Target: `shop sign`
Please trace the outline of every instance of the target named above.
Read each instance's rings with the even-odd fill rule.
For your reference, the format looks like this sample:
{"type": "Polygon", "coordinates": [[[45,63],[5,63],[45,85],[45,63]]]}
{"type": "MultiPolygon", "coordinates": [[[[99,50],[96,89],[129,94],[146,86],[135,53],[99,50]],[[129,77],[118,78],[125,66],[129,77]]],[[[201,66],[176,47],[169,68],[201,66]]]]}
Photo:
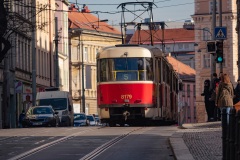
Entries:
{"type": "Polygon", "coordinates": [[[15,84],[15,92],[18,93],[22,93],[23,89],[23,83],[20,81],[16,81],[15,84]]]}

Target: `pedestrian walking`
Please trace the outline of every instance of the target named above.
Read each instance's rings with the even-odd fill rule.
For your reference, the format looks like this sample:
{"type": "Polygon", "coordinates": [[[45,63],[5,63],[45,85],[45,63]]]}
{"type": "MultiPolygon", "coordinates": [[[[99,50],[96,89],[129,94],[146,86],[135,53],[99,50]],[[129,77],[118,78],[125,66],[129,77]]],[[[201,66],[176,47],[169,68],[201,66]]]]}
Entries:
{"type": "Polygon", "coordinates": [[[215,101],[216,106],[220,107],[221,109],[227,107],[228,109],[228,107],[232,108],[233,107],[233,103],[234,91],[233,86],[230,80],[230,76],[229,78],[228,74],[223,74],[221,77],[221,83],[219,85],[218,90],[216,96],[216,103],[215,101]]]}
{"type": "Polygon", "coordinates": [[[211,96],[210,85],[210,80],[208,79],[204,81],[204,90],[202,94],[200,95],[203,96],[204,96],[204,100],[206,112],[207,112],[208,120],[208,121],[212,121],[211,120],[213,117],[214,116],[212,111],[214,106],[212,104],[210,100],[211,96]]]}
{"type": "Polygon", "coordinates": [[[19,116],[19,127],[22,128],[23,127],[22,122],[25,117],[25,111],[23,109],[19,116]]]}
{"type": "Polygon", "coordinates": [[[210,121],[212,121],[216,120],[216,113],[215,115],[217,108],[217,106],[215,104],[216,99],[216,95],[219,83],[219,78],[217,77],[217,73],[213,73],[213,77],[211,83],[211,95],[210,100],[211,104],[210,111],[211,116],[210,121]]]}

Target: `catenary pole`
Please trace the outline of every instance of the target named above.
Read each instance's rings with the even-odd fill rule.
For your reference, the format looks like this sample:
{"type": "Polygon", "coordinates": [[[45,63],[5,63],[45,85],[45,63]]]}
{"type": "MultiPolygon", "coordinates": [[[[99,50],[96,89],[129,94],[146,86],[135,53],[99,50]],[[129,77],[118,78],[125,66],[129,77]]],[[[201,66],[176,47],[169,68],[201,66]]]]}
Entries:
{"type": "Polygon", "coordinates": [[[55,83],[56,81],[55,86],[56,87],[58,88],[59,86],[59,70],[58,55],[58,19],[59,18],[55,17],[55,83]]]}
{"type": "Polygon", "coordinates": [[[32,23],[32,45],[31,43],[32,49],[32,105],[35,106],[36,102],[36,45],[35,47],[36,39],[36,26],[35,28],[36,24],[36,0],[32,0],[32,19],[31,17],[32,23]]]}

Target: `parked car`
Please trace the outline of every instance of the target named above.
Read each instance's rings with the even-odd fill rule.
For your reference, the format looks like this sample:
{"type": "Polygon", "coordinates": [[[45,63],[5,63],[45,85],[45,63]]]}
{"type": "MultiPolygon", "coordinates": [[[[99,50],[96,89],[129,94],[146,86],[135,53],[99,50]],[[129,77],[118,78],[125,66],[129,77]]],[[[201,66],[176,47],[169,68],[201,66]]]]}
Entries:
{"type": "Polygon", "coordinates": [[[26,114],[26,115],[22,121],[22,126],[25,127],[43,126],[47,126],[46,127],[50,126],[54,127],[59,126],[60,122],[58,115],[57,115],[58,113],[53,110],[52,106],[33,106],[29,108],[26,114]]]}
{"type": "Polygon", "coordinates": [[[87,119],[88,119],[90,127],[91,126],[95,126],[96,125],[96,121],[93,115],[87,115],[87,119]]]}
{"type": "Polygon", "coordinates": [[[86,117],[85,113],[75,113],[74,116],[74,126],[88,126],[89,124],[89,123],[87,119],[87,115],[86,117]]]}

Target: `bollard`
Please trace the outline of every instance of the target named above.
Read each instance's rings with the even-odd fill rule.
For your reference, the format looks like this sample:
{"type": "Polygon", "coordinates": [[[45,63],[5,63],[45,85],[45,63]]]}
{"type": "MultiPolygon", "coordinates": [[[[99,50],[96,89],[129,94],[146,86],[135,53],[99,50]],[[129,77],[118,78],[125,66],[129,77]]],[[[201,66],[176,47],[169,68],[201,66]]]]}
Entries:
{"type": "Polygon", "coordinates": [[[235,108],[231,108],[229,112],[229,127],[228,131],[229,129],[228,135],[229,133],[228,146],[228,152],[226,153],[230,153],[227,155],[228,159],[229,160],[234,160],[235,154],[235,129],[236,131],[235,126],[236,110],[235,108]]]}
{"type": "Polygon", "coordinates": [[[240,158],[240,110],[238,110],[236,117],[236,121],[235,125],[236,123],[236,127],[235,142],[235,160],[239,160],[240,158]]]}
{"type": "Polygon", "coordinates": [[[222,160],[226,160],[226,145],[227,131],[227,127],[228,129],[227,124],[227,110],[226,108],[222,108],[221,116],[222,122],[222,160]]]}

